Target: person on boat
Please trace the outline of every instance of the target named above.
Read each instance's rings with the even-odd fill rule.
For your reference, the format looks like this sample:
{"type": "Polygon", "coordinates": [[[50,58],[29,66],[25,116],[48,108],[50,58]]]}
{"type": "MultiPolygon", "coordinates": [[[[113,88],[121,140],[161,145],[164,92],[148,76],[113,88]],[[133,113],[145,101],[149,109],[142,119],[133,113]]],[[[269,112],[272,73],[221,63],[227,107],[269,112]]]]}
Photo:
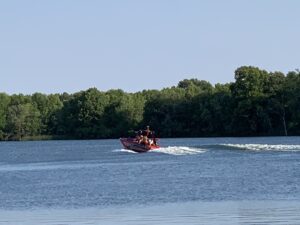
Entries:
{"type": "Polygon", "coordinates": [[[146,133],[143,129],[141,136],[140,134],[139,144],[145,144],[147,142],[147,138],[146,133]]]}
{"type": "Polygon", "coordinates": [[[142,144],[144,140],[144,136],[142,135],[140,135],[139,139],[138,143],[139,141],[139,144],[142,144]]]}
{"type": "Polygon", "coordinates": [[[135,141],[139,143],[137,144],[152,145],[156,145],[156,141],[154,135],[154,131],[153,133],[150,129],[150,126],[146,126],[146,130],[142,130],[138,131],[135,139],[137,140],[135,141]]]}
{"type": "Polygon", "coordinates": [[[149,135],[149,139],[152,140],[153,145],[157,146],[155,145],[157,145],[155,136],[155,132],[153,131],[151,131],[149,135]]]}
{"type": "Polygon", "coordinates": [[[136,142],[140,143],[142,132],[142,130],[138,130],[140,131],[135,131],[135,142],[136,142]]]}
{"type": "Polygon", "coordinates": [[[142,139],[142,144],[147,145],[149,144],[149,141],[147,136],[145,134],[142,139]]]}
{"type": "Polygon", "coordinates": [[[140,137],[139,132],[136,132],[135,141],[139,143],[140,139],[140,137]]]}
{"type": "Polygon", "coordinates": [[[147,124],[146,128],[145,132],[146,130],[146,136],[148,137],[151,132],[149,124],[148,126],[147,124]]]}
{"type": "Polygon", "coordinates": [[[141,132],[140,135],[139,142],[137,143],[147,145],[148,143],[148,139],[147,130],[142,130],[144,131],[139,131],[141,132]]]}

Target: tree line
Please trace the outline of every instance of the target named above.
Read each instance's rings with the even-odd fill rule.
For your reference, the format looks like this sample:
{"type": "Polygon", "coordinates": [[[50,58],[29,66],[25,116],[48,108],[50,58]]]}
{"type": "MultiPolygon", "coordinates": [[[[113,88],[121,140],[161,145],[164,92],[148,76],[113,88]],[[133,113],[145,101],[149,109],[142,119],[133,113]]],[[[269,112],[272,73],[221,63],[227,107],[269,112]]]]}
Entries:
{"type": "Polygon", "coordinates": [[[65,93],[48,95],[37,93],[30,95],[17,94],[9,95],[0,92],[0,140],[21,140],[27,137],[36,137],[47,136],[55,138],[89,139],[116,138],[123,136],[132,135],[133,131],[150,125],[160,137],[194,137],[227,136],[300,135],[300,70],[285,73],[279,72],[270,72],[251,66],[242,66],[235,71],[235,81],[231,83],[213,85],[206,81],[195,79],[187,79],[180,81],[178,85],[160,90],[145,90],[135,93],[127,93],[121,90],[110,90],[105,92],[92,88],[72,94],[65,93]]]}

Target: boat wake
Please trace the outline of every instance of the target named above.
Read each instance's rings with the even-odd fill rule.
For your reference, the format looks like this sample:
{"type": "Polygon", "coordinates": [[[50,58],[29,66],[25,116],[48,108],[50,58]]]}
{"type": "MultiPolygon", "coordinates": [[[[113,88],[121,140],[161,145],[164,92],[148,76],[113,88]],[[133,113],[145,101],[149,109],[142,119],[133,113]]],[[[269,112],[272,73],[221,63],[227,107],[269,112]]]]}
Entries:
{"type": "Polygon", "coordinates": [[[123,152],[136,154],[138,152],[131,151],[133,150],[123,149],[116,149],[112,151],[115,152],[123,152]]]}
{"type": "MultiPolygon", "coordinates": [[[[162,153],[172,155],[189,155],[198,154],[206,152],[206,150],[198,148],[189,147],[181,146],[171,146],[167,147],[161,147],[157,149],[148,151],[148,153],[162,153]]],[[[137,153],[131,150],[123,149],[116,149],[112,151],[115,152],[120,152],[137,154],[137,153]]]]}
{"type": "MultiPolygon", "coordinates": [[[[196,147],[178,146],[160,147],[159,149],[151,150],[147,153],[162,153],[172,155],[192,155],[204,153],[208,151],[215,150],[232,150],[255,151],[259,151],[263,152],[266,151],[289,152],[300,152],[300,145],[296,145],[272,144],[217,144],[213,145],[200,145],[196,147]]],[[[112,151],[117,152],[121,152],[135,154],[137,153],[133,151],[125,149],[117,149],[112,151]]]]}
{"type": "Polygon", "coordinates": [[[300,152],[300,145],[281,145],[259,144],[220,144],[220,146],[227,147],[231,149],[249,150],[252,151],[279,151],[296,152],[300,152]]]}
{"type": "Polygon", "coordinates": [[[181,146],[170,146],[168,147],[162,147],[158,149],[157,149],[150,151],[153,152],[162,153],[172,155],[191,155],[198,154],[206,152],[206,150],[205,149],[189,147],[181,146]]]}

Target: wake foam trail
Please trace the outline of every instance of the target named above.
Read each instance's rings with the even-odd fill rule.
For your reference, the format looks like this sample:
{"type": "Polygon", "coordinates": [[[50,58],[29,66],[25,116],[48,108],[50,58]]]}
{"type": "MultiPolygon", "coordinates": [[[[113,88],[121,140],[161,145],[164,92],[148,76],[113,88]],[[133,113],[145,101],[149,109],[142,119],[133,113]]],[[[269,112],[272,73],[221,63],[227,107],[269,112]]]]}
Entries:
{"type": "Polygon", "coordinates": [[[115,152],[123,152],[136,154],[138,152],[131,151],[133,150],[123,149],[116,149],[112,151],[115,152]]]}
{"type": "Polygon", "coordinates": [[[261,144],[221,144],[221,146],[244,150],[259,151],[287,151],[300,152],[300,145],[279,145],[261,144]]]}
{"type": "Polygon", "coordinates": [[[161,147],[158,149],[156,149],[149,152],[154,152],[163,153],[171,155],[189,155],[198,154],[206,152],[206,150],[198,148],[187,147],[183,146],[171,146],[167,147],[161,147]]]}

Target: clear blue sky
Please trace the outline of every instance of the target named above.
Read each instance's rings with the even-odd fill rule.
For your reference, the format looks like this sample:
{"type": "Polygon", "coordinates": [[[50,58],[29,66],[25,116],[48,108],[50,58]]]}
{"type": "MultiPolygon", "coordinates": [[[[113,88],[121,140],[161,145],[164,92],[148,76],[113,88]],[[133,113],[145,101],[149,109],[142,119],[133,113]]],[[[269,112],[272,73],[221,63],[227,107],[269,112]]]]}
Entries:
{"type": "Polygon", "coordinates": [[[272,72],[276,70],[287,72],[300,67],[300,1],[294,0],[176,0],[79,0],[1,0],[0,5],[0,92],[30,94],[35,92],[52,93],[68,92],[72,93],[92,87],[104,90],[121,88],[129,93],[145,89],[158,89],[175,85],[184,78],[196,78],[206,80],[214,84],[233,81],[235,68],[244,65],[254,65],[272,72]]]}

